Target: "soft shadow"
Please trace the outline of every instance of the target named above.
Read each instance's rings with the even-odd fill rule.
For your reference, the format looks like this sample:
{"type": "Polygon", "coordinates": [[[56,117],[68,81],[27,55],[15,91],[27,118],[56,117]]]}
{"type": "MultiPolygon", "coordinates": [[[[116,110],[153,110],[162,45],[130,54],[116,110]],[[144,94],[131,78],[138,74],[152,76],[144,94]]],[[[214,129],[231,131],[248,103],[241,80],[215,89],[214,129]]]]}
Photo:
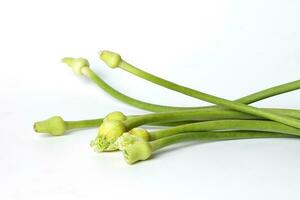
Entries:
{"type": "Polygon", "coordinates": [[[47,138],[51,138],[56,137],[58,136],[53,136],[47,133],[36,133],[39,137],[47,138]]]}

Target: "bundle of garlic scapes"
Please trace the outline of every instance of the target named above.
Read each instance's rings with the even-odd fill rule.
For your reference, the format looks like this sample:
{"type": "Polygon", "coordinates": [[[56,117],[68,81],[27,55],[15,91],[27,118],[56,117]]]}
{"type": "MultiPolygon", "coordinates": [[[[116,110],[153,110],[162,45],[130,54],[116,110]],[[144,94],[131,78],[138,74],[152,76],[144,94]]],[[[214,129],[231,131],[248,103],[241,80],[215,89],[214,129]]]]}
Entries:
{"type": "Polygon", "coordinates": [[[298,138],[300,135],[300,110],[276,108],[259,108],[247,105],[276,95],[296,90],[300,88],[300,80],[280,85],[260,91],[233,101],[207,94],[172,82],[161,78],[137,68],[123,60],[119,54],[109,51],[101,51],[100,57],[109,67],[121,69],[153,83],[203,101],[215,104],[215,106],[197,107],[178,107],[159,105],[142,101],[128,96],[120,92],[113,88],[100,78],[90,67],[88,60],[81,58],[73,58],[69,57],[63,58],[62,62],[68,65],[76,74],[87,77],[87,78],[113,97],[127,104],[144,110],[151,111],[151,113],[140,115],[128,116],[118,111],[111,112],[103,118],[75,121],[66,121],[59,116],[55,116],[43,121],[34,123],[34,131],[41,133],[47,133],[55,136],[59,136],[64,134],[70,130],[94,127],[99,127],[97,136],[91,143],[91,147],[97,152],[106,152],[122,150],[126,161],[130,164],[150,158],[154,152],[166,146],[182,142],[197,140],[226,140],[260,138],[298,138]],[[143,128],[143,125],[161,127],[153,132],[143,128]]]}

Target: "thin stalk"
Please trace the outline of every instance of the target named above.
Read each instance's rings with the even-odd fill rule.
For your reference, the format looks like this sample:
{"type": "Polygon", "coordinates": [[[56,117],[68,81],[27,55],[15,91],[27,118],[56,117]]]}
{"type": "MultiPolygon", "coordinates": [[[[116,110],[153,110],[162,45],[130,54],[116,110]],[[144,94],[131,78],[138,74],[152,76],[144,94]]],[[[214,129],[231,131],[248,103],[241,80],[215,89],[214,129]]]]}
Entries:
{"type": "MultiPolygon", "coordinates": [[[[228,110],[224,112],[224,108],[218,108],[217,106],[197,107],[179,107],[165,106],[154,104],[149,103],[137,100],[121,93],[110,86],[98,76],[89,68],[85,70],[84,69],[83,74],[91,80],[101,88],[109,94],[115,98],[130,105],[143,109],[153,111],[168,111],[183,110],[194,112],[193,109],[205,109],[199,112],[208,114],[208,118],[204,118],[203,120],[222,119],[257,119],[261,119],[241,112],[233,111],[228,110]],[[222,109],[219,114],[211,113],[215,116],[209,116],[210,111],[214,111],[213,108],[218,110],[222,109]],[[227,115],[223,117],[219,115],[222,112],[227,115]]],[[[254,102],[276,95],[295,90],[300,88],[300,81],[296,81],[284,84],[267,89],[261,91],[244,97],[235,101],[246,103],[246,104],[254,102]]],[[[267,108],[263,110],[275,113],[297,118],[300,118],[300,112],[292,110],[274,109],[269,109],[267,108]]],[[[173,126],[174,122],[173,122],[166,124],[163,122],[157,125],[161,124],[162,126],[169,125],[173,126]]],[[[183,122],[176,122],[181,124],[183,122]]]]}
{"type": "Polygon", "coordinates": [[[300,128],[300,120],[286,116],[279,115],[271,112],[259,109],[255,107],[246,105],[242,103],[238,102],[231,101],[223,98],[218,97],[208,94],[186,87],[177,84],[170,81],[168,81],[156,76],[139,69],[124,61],[121,59],[118,65],[120,68],[133,74],[144,79],[172,90],[179,92],[198,99],[218,105],[223,106],[235,110],[245,113],[271,120],[279,122],[293,127],[300,128]]]}
{"type": "MultiPolygon", "coordinates": [[[[172,122],[189,120],[198,121],[218,120],[225,119],[263,119],[259,117],[239,112],[231,110],[225,109],[208,108],[206,109],[199,109],[185,110],[165,112],[154,113],[136,116],[128,119],[124,121],[126,127],[129,130],[136,127],[147,124],[172,122]]],[[[284,109],[280,109],[260,108],[263,110],[269,112],[277,113],[283,115],[300,119],[300,111],[296,110],[284,109]]]]}
{"type": "Polygon", "coordinates": [[[264,99],[278,95],[296,90],[300,89],[300,80],[295,80],[297,81],[294,81],[276,86],[260,91],[244,97],[238,99],[235,101],[246,104],[250,104],[264,99]]]}
{"type": "MultiPolygon", "coordinates": [[[[63,135],[67,132],[76,129],[99,127],[102,123],[104,119],[104,118],[93,119],[74,121],[65,121],[62,117],[58,116],[54,116],[42,121],[35,122],[33,126],[35,132],[40,133],[46,133],[50,134],[54,136],[58,136],[63,135]]],[[[151,126],[176,126],[193,122],[196,122],[191,120],[190,121],[170,122],[160,122],[149,124],[151,126]]],[[[137,116],[133,115],[132,116],[128,116],[128,119],[132,118],[137,116]]]]}
{"type": "Polygon", "coordinates": [[[166,111],[175,110],[189,109],[193,109],[193,107],[177,107],[154,104],[142,101],[139,100],[128,96],[118,91],[109,85],[103,80],[98,76],[89,68],[88,70],[85,70],[83,74],[87,77],[106,92],[107,93],[116,99],[129,105],[145,110],[156,112],[166,111]]]}
{"type": "MultiPolygon", "coordinates": [[[[233,119],[261,119],[261,118],[231,110],[210,108],[210,109],[200,109],[185,110],[165,112],[154,113],[142,115],[133,115],[129,116],[125,122],[129,130],[133,128],[141,125],[160,126],[175,126],[202,121],[210,120],[233,119]]],[[[34,123],[34,129],[36,132],[49,133],[53,135],[62,135],[71,130],[85,128],[99,127],[102,124],[103,118],[93,119],[74,121],[64,121],[60,116],[55,116],[46,120],[37,122],[34,123]]],[[[261,108],[263,109],[284,115],[289,116],[300,119],[300,111],[296,110],[288,109],[279,109],[261,108]]]]}
{"type": "Polygon", "coordinates": [[[35,122],[33,126],[35,132],[40,133],[47,133],[54,136],[58,136],[63,135],[68,131],[69,131],[73,129],[85,128],[98,126],[102,123],[103,119],[104,118],[87,120],[73,121],[65,121],[62,117],[58,116],[54,116],[42,121],[35,122]]]}
{"type": "Polygon", "coordinates": [[[124,135],[119,146],[123,151],[124,157],[128,164],[132,164],[140,161],[149,159],[154,152],[164,147],[174,144],[187,141],[206,140],[204,141],[213,140],[222,140],[243,139],[266,138],[297,138],[297,136],[283,134],[281,133],[266,132],[256,131],[218,131],[214,132],[208,131],[210,132],[185,132],[181,134],[173,135],[149,142],[145,140],[129,134],[124,135]]]}
{"type": "MultiPolygon", "coordinates": [[[[98,118],[100,119],[83,120],[77,121],[66,121],[66,126],[69,128],[66,130],[70,130],[84,128],[89,128],[98,127],[102,124],[103,120],[103,118],[98,118]]],[[[188,120],[184,121],[166,122],[155,122],[147,125],[154,126],[176,126],[190,123],[194,123],[198,121],[192,120],[188,120]]],[[[300,115],[300,112],[299,110],[299,115],[300,115]]]]}
{"type": "MultiPolygon", "coordinates": [[[[199,107],[181,107],[169,106],[154,104],[142,101],[128,96],[120,92],[109,85],[89,68],[89,69],[82,72],[86,77],[97,85],[107,93],[116,99],[129,105],[142,109],[154,112],[158,112],[175,110],[190,109],[196,109],[212,107],[213,106],[199,107]]],[[[236,101],[246,104],[248,104],[262,100],[267,98],[273,96],[288,92],[295,90],[300,89],[300,81],[296,81],[287,83],[270,88],[263,90],[258,92],[241,98],[236,101]]]]}
{"type": "Polygon", "coordinates": [[[103,121],[103,118],[101,118],[97,119],[84,120],[76,121],[65,121],[67,129],[67,131],[70,130],[75,129],[86,128],[93,127],[97,127],[101,125],[103,121]]]}
{"type": "Polygon", "coordinates": [[[219,120],[215,121],[210,121],[194,123],[182,125],[166,129],[150,132],[150,140],[156,140],[161,138],[170,136],[185,132],[206,131],[220,131],[220,130],[224,131],[228,130],[233,131],[233,130],[238,131],[253,131],[272,132],[281,133],[300,136],[300,129],[295,128],[276,122],[272,121],[254,120],[219,120]]]}
{"type": "Polygon", "coordinates": [[[297,136],[288,135],[279,133],[264,132],[250,131],[223,131],[221,132],[188,132],[167,137],[162,138],[154,141],[149,142],[149,143],[151,147],[152,151],[156,151],[162,148],[173,144],[190,141],[205,140],[203,141],[219,140],[223,140],[244,139],[267,138],[297,138],[297,136]]]}

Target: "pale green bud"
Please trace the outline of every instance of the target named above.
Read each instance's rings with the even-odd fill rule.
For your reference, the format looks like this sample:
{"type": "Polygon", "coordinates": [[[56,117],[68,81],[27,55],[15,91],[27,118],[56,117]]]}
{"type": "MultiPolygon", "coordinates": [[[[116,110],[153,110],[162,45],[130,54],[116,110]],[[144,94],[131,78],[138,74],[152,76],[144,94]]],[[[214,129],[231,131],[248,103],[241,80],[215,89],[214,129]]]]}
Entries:
{"type": "Polygon", "coordinates": [[[123,113],[119,111],[114,111],[116,112],[112,112],[107,115],[104,120],[105,120],[114,121],[112,120],[119,121],[125,121],[127,118],[123,113]]]}
{"type": "Polygon", "coordinates": [[[109,67],[114,68],[118,67],[122,60],[121,56],[118,54],[110,51],[106,51],[105,49],[105,51],[101,51],[100,54],[100,59],[106,63],[109,67]]]}
{"type": "Polygon", "coordinates": [[[66,57],[62,59],[62,62],[66,64],[70,67],[71,67],[75,74],[76,73],[78,75],[83,75],[83,71],[85,68],[89,68],[89,63],[87,59],[81,58],[76,58],[66,57]]]}
{"type": "Polygon", "coordinates": [[[65,121],[59,116],[55,116],[43,121],[41,121],[34,123],[34,130],[39,133],[48,133],[54,136],[59,136],[64,134],[67,129],[67,127],[65,121]]]}

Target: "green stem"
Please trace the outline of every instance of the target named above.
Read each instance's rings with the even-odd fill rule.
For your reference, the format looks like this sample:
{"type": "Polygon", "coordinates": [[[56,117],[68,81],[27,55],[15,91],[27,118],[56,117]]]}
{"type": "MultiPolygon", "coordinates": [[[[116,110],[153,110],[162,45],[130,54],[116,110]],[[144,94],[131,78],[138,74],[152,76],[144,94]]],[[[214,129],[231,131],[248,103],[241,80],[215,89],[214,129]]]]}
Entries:
{"type": "Polygon", "coordinates": [[[85,70],[83,74],[96,84],[106,92],[110,95],[118,100],[127,104],[138,108],[155,112],[167,111],[174,110],[189,109],[193,109],[193,107],[176,107],[160,105],[145,102],[128,96],[116,90],[109,85],[98,76],[90,69],[86,70],[85,70]]]}
{"type": "MultiPolygon", "coordinates": [[[[35,132],[40,133],[48,133],[55,136],[63,135],[67,132],[74,129],[76,129],[98,127],[102,124],[103,120],[103,118],[95,119],[84,120],[74,121],[66,121],[62,118],[59,116],[54,116],[42,121],[35,122],[33,127],[34,127],[35,132]]],[[[161,122],[149,124],[149,125],[154,126],[175,126],[193,122],[196,122],[194,121],[181,121],[179,122],[169,122],[165,123],[161,122]]],[[[132,115],[134,116],[128,116],[128,120],[129,119],[136,116],[132,115]]]]}
{"type": "Polygon", "coordinates": [[[166,129],[150,132],[150,140],[156,140],[161,138],[170,136],[185,132],[206,131],[234,130],[243,131],[255,131],[272,132],[281,133],[300,136],[300,129],[295,128],[276,122],[272,121],[254,120],[218,120],[216,121],[210,121],[194,123],[182,125],[166,129]]]}
{"type": "Polygon", "coordinates": [[[223,140],[244,139],[266,138],[295,138],[296,136],[289,135],[278,133],[265,132],[249,131],[226,131],[222,132],[189,132],[166,137],[153,141],[149,142],[153,152],[167,146],[178,143],[182,142],[191,141],[202,140],[206,141],[215,140],[223,140]]]}
{"type": "Polygon", "coordinates": [[[102,123],[103,119],[102,118],[98,119],[85,120],[77,121],[66,121],[62,118],[59,116],[54,116],[42,121],[35,122],[33,127],[36,133],[47,133],[56,136],[64,135],[67,131],[74,129],[91,127],[98,126],[102,123]]]}
{"type": "MultiPolygon", "coordinates": [[[[81,120],[77,121],[65,121],[67,127],[67,131],[70,130],[84,128],[89,128],[98,127],[102,124],[103,120],[103,118],[98,118],[100,119],[81,120]]],[[[185,121],[165,122],[155,122],[147,125],[156,126],[176,126],[191,123],[198,122],[194,120],[187,120],[185,121]]],[[[299,119],[300,117],[300,111],[299,113],[299,119]]],[[[129,117],[130,119],[130,116],[129,117]]]]}
{"type": "Polygon", "coordinates": [[[83,120],[77,121],[65,121],[67,129],[68,130],[84,128],[93,127],[97,127],[101,125],[103,121],[103,118],[98,118],[100,119],[83,120]]]}
{"type": "Polygon", "coordinates": [[[283,84],[273,87],[260,91],[244,97],[238,99],[235,101],[246,104],[250,104],[267,98],[281,94],[289,92],[300,89],[300,80],[296,80],[288,83],[283,84]]]}
{"type": "MultiPolygon", "coordinates": [[[[202,107],[179,107],[159,105],[146,102],[130,97],[118,91],[109,85],[102,79],[90,69],[84,71],[85,76],[95,83],[97,85],[107,93],[118,100],[132,106],[142,109],[154,112],[158,112],[175,110],[190,109],[197,109],[210,107],[212,106],[202,107]]],[[[287,83],[263,90],[253,94],[244,97],[237,100],[236,101],[246,104],[249,104],[255,102],[277,95],[295,90],[300,89],[300,81],[296,81],[287,83]]]]}
{"type": "MultiPolygon", "coordinates": [[[[189,107],[179,107],[165,106],[153,104],[145,102],[132,98],[121,93],[110,86],[98,76],[89,68],[83,72],[86,76],[101,88],[109,94],[115,98],[130,105],[143,109],[153,111],[161,111],[170,110],[168,111],[177,110],[188,109],[189,107]]],[[[267,89],[261,91],[244,97],[235,101],[243,102],[248,104],[254,102],[276,95],[295,90],[300,88],[300,81],[296,81],[284,84],[267,89]]],[[[252,117],[243,113],[232,111],[227,111],[227,116],[223,118],[234,118],[257,119],[256,117],[252,117]],[[230,113],[232,113],[232,117],[229,117],[230,113]]],[[[266,109],[266,110],[280,114],[281,113],[285,115],[300,118],[299,112],[294,112],[291,110],[284,110],[266,109]],[[292,112],[292,114],[288,114],[292,112]]],[[[191,107],[193,109],[205,109],[205,113],[209,113],[213,107],[216,109],[218,108],[215,106],[210,106],[206,107],[191,107]]],[[[170,125],[168,124],[162,123],[162,125],[170,125]]],[[[204,114],[204,110],[200,112],[204,114]]],[[[217,118],[209,118],[212,119],[219,119],[217,118]]],[[[174,122],[171,122],[171,127],[174,122]]],[[[215,115],[216,117],[219,115],[215,115]]],[[[177,122],[180,123],[182,122],[177,122]]]]}
{"type": "MultiPolygon", "coordinates": [[[[169,122],[184,121],[188,120],[197,121],[218,120],[223,119],[262,119],[259,117],[231,110],[226,109],[210,108],[200,109],[185,110],[165,112],[154,113],[137,116],[127,119],[124,123],[128,130],[142,125],[156,123],[164,123],[169,122]]],[[[296,118],[300,119],[300,111],[296,110],[284,109],[279,109],[261,108],[262,110],[296,118]]]]}
{"type": "Polygon", "coordinates": [[[187,95],[201,100],[225,107],[242,112],[268,119],[298,128],[300,128],[300,120],[296,119],[286,116],[279,115],[268,111],[259,109],[255,107],[250,106],[237,102],[232,101],[222,98],[211,95],[186,87],[177,84],[163,79],[141,70],[137,68],[122,60],[121,61],[118,66],[126,71],[145,79],[149,81],[162,86],[170,89],[187,95]]]}
{"type": "MultiPolygon", "coordinates": [[[[175,126],[202,121],[210,120],[231,119],[260,119],[260,118],[235,111],[223,109],[209,108],[205,109],[198,109],[164,112],[155,113],[143,115],[135,115],[129,116],[125,123],[128,130],[141,125],[162,126],[175,126]]],[[[61,135],[68,131],[75,129],[85,128],[98,127],[102,124],[103,118],[85,120],[73,121],[64,121],[61,117],[55,116],[46,120],[34,123],[34,128],[36,132],[49,133],[55,135],[61,135]]],[[[263,109],[284,115],[289,116],[300,119],[300,111],[296,110],[284,109],[279,109],[261,108],[263,109]]]]}

